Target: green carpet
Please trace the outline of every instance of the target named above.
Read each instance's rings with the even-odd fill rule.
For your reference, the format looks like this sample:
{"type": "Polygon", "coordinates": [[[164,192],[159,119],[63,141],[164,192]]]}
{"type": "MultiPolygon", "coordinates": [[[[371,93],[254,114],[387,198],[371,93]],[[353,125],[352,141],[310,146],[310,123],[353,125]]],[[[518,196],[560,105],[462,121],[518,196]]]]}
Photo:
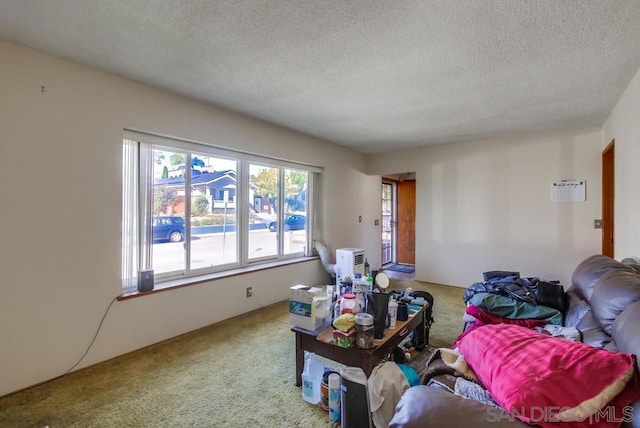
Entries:
{"type": "MultiPolygon", "coordinates": [[[[233,319],[222,322],[73,373],[47,383],[0,398],[0,427],[235,427],[329,427],[327,414],[317,406],[310,405],[301,398],[301,389],[294,386],[295,364],[295,346],[288,319],[287,302],[282,302],[233,319]]],[[[400,289],[408,286],[429,291],[435,296],[434,313],[435,322],[431,330],[431,345],[445,346],[453,342],[461,330],[464,305],[462,298],[463,289],[409,281],[391,281],[391,287],[400,289]]]]}

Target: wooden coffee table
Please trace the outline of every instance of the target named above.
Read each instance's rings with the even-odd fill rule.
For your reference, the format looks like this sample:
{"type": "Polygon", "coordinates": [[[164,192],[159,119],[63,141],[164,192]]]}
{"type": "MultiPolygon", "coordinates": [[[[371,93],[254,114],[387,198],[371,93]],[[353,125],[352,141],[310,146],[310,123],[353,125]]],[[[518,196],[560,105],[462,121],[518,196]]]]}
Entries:
{"type": "Polygon", "coordinates": [[[425,306],[405,321],[397,321],[395,327],[386,329],[383,339],[374,339],[374,347],[367,349],[356,347],[344,348],[331,344],[333,328],[331,326],[319,334],[295,326],[290,330],[295,333],[296,341],[296,377],[295,382],[296,386],[301,386],[301,376],[304,366],[304,352],[308,351],[337,362],[347,366],[358,367],[362,369],[368,377],[375,366],[394,350],[397,345],[412,331],[418,328],[425,328],[425,306]]]}

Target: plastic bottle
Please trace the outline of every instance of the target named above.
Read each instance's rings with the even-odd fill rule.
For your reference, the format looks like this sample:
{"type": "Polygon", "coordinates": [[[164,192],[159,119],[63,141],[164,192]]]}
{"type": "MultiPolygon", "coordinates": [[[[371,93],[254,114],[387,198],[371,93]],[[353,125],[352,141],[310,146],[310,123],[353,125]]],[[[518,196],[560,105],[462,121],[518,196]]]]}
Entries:
{"type": "Polygon", "coordinates": [[[340,379],[340,375],[336,373],[329,374],[328,383],[328,387],[329,419],[330,423],[338,423],[341,421],[340,414],[340,398],[341,392],[340,379]]]}
{"type": "Polygon", "coordinates": [[[301,374],[302,386],[302,396],[304,400],[312,404],[318,404],[321,400],[321,389],[322,377],[324,373],[324,367],[320,360],[317,358],[316,353],[308,352],[306,357],[302,375],[301,374]]]}
{"type": "Polygon", "coordinates": [[[388,311],[390,320],[389,325],[390,328],[394,328],[396,324],[397,316],[398,303],[393,299],[389,301],[388,307],[388,311]]]}
{"type": "Polygon", "coordinates": [[[343,295],[340,305],[340,312],[341,314],[350,313],[354,313],[354,310],[356,306],[356,295],[351,293],[350,293],[343,295]]]}
{"type": "Polygon", "coordinates": [[[334,306],[333,318],[334,320],[340,316],[341,314],[341,299],[337,299],[334,306]]]}
{"type": "Polygon", "coordinates": [[[372,276],[367,276],[365,279],[365,285],[366,283],[365,290],[366,291],[371,291],[373,290],[373,286],[374,280],[372,276]]]}
{"type": "Polygon", "coordinates": [[[351,293],[357,293],[362,291],[362,287],[363,281],[362,275],[360,273],[356,273],[355,275],[354,273],[354,278],[352,280],[352,288],[351,293]]]}

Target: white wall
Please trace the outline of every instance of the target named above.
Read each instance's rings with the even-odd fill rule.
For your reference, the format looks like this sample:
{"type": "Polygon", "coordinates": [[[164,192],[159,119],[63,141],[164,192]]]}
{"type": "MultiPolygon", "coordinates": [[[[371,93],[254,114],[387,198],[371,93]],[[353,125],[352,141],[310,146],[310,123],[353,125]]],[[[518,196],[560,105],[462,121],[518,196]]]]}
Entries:
{"type": "MultiPolygon", "coordinates": [[[[366,157],[327,142],[313,138],[0,41],[0,153],[2,238],[0,300],[0,395],[58,376],[72,366],[86,349],[109,302],[120,292],[121,157],[123,128],[127,128],[209,143],[324,167],[319,189],[317,235],[332,250],[342,247],[364,247],[372,268],[380,266],[380,229],[373,221],[380,218],[380,175],[415,171],[417,182],[416,277],[420,280],[463,286],[480,279],[481,272],[490,269],[516,269],[525,274],[567,280],[574,267],[583,257],[600,251],[600,231],[593,229],[593,218],[600,218],[600,154],[604,144],[616,137],[616,255],[639,255],[637,169],[633,163],[639,153],[640,78],[636,76],[602,129],[587,130],[432,147],[366,157]],[[587,179],[587,202],[564,204],[550,202],[550,182],[570,178],[587,179]]],[[[320,283],[327,278],[318,260],[231,278],[114,303],[95,344],[79,368],[287,298],[289,286],[296,283],[320,283]],[[255,299],[244,298],[244,287],[254,286],[255,299]]]]}
{"type": "Polygon", "coordinates": [[[614,155],[615,159],[614,246],[614,256],[618,259],[632,256],[640,257],[640,170],[639,166],[640,156],[640,69],[619,100],[603,127],[603,148],[614,138],[615,140],[615,148],[614,155]]]}
{"type": "MultiPolygon", "coordinates": [[[[0,41],[0,152],[2,240],[0,303],[0,395],[61,375],[80,358],[89,344],[110,301],[119,294],[121,261],[121,177],[123,128],[128,128],[219,145],[323,167],[319,199],[318,238],[331,248],[360,246],[375,257],[378,233],[374,228],[370,213],[379,208],[379,177],[364,176],[365,156],[329,143],[242,116],[0,41]],[[361,213],[364,223],[356,221],[361,213]]],[[[288,287],[297,283],[318,284],[329,279],[318,260],[254,273],[114,303],[92,350],[79,367],[86,366],[194,329],[288,298],[288,287]],[[244,287],[253,286],[256,298],[245,299],[244,287]]]]}
{"type": "Polygon", "coordinates": [[[381,255],[381,227],[374,225],[374,219],[380,219],[381,211],[381,177],[376,175],[362,176],[365,164],[362,169],[354,167],[353,160],[340,156],[333,156],[330,162],[332,169],[323,174],[323,187],[321,191],[325,197],[324,201],[319,207],[322,217],[326,219],[319,233],[329,236],[327,244],[332,249],[348,247],[363,248],[372,270],[380,265],[381,255]],[[362,222],[358,220],[362,215],[362,222]]]}
{"type": "Polygon", "coordinates": [[[601,186],[600,169],[601,134],[599,128],[568,132],[436,146],[370,157],[368,171],[375,174],[386,174],[416,171],[416,279],[464,287],[482,279],[482,272],[496,269],[515,270],[527,275],[561,280],[566,285],[576,264],[587,256],[600,251],[600,230],[593,229],[593,220],[601,216],[601,186]],[[551,183],[562,179],[585,179],[587,183],[587,200],[583,202],[551,202],[551,183]]]}

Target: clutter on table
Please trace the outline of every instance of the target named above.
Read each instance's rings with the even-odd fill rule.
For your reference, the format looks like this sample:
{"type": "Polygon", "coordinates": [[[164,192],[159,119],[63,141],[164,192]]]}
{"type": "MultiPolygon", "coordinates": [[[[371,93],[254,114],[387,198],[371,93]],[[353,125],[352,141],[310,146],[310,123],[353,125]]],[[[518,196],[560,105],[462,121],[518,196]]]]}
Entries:
{"type": "Polygon", "coordinates": [[[383,339],[386,330],[396,328],[397,321],[406,321],[428,303],[423,296],[413,294],[411,288],[403,291],[386,292],[390,279],[382,272],[372,271],[362,249],[352,248],[336,249],[336,285],[318,286],[294,285],[290,290],[289,306],[290,322],[297,327],[319,333],[330,327],[334,330],[331,341],[338,346],[345,347],[355,346],[366,349],[374,347],[374,339],[383,339]]]}

